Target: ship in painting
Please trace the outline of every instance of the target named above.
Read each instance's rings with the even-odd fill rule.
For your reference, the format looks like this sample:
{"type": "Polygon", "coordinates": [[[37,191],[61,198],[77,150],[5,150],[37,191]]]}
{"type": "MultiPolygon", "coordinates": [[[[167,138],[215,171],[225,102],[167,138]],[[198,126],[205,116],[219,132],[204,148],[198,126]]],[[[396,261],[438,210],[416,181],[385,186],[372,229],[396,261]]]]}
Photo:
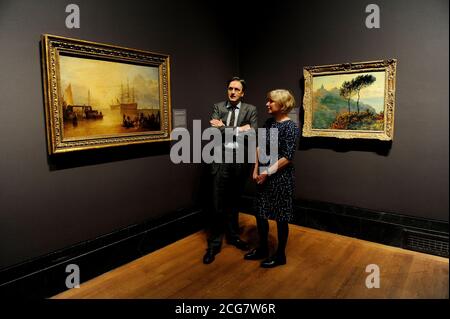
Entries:
{"type": "Polygon", "coordinates": [[[120,95],[110,106],[111,111],[120,112],[120,116],[122,116],[122,126],[128,128],[136,128],[152,130],[160,130],[160,113],[159,109],[145,108],[138,108],[138,104],[135,93],[134,87],[130,87],[128,81],[127,84],[126,91],[122,83],[120,95]]]}
{"type": "Polygon", "coordinates": [[[74,104],[71,84],[69,84],[65,90],[63,100],[63,117],[65,121],[72,121],[76,125],[79,120],[96,120],[103,119],[103,115],[101,111],[94,110],[91,104],[90,97],[90,90],[88,90],[88,103],[81,105],[74,104]]]}
{"type": "Polygon", "coordinates": [[[114,102],[110,106],[111,110],[116,111],[114,110],[119,110],[122,115],[133,117],[137,115],[138,111],[137,105],[138,107],[138,105],[136,101],[134,87],[132,87],[130,91],[129,82],[127,85],[127,90],[124,90],[123,84],[121,84],[121,91],[120,98],[116,98],[115,105],[114,102]]]}

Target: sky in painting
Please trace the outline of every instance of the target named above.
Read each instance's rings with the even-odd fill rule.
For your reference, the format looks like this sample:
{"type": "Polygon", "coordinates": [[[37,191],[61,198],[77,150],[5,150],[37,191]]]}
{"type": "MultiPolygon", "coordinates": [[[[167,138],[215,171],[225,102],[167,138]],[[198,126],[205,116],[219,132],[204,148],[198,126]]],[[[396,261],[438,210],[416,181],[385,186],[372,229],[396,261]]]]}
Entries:
{"type": "MultiPolygon", "coordinates": [[[[379,72],[367,72],[348,74],[340,74],[320,76],[315,76],[313,79],[313,92],[322,87],[329,91],[333,89],[338,88],[339,89],[344,81],[350,81],[355,78],[359,75],[363,75],[368,74],[373,75],[377,80],[371,85],[362,89],[360,93],[360,101],[366,104],[370,105],[378,112],[382,111],[384,108],[385,75],[384,71],[379,72]]],[[[357,99],[356,95],[352,98],[355,100],[357,99]]]]}
{"type": "Polygon", "coordinates": [[[62,93],[63,97],[69,84],[71,87],[74,104],[79,105],[88,104],[88,91],[90,91],[90,104],[96,109],[109,109],[111,104],[118,104],[118,99],[120,99],[122,87],[125,93],[129,90],[131,96],[134,87],[135,98],[139,109],[148,108],[159,108],[159,72],[158,67],[135,65],[125,63],[113,62],[82,58],[60,55],[60,77],[62,93]]]}

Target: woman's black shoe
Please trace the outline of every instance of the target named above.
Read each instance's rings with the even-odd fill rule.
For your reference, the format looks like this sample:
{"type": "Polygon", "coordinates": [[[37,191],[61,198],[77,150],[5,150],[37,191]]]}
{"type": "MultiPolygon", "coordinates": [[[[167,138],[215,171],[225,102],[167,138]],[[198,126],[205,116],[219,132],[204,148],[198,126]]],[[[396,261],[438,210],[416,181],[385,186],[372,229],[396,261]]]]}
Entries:
{"type": "Polygon", "coordinates": [[[247,260],[257,260],[266,258],[268,255],[268,250],[259,248],[256,248],[244,255],[244,259],[247,260]]]}
{"type": "Polygon", "coordinates": [[[285,265],[286,263],[286,256],[279,256],[275,255],[271,257],[270,257],[263,261],[262,261],[260,266],[263,268],[272,268],[281,265],[285,265]]]}

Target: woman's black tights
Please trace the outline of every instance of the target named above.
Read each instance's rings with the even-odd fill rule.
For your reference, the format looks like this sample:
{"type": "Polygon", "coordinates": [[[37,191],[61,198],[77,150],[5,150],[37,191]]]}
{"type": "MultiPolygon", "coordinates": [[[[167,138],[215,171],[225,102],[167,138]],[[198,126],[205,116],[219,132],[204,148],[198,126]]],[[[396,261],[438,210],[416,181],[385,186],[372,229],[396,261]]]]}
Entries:
{"type": "MultiPolygon", "coordinates": [[[[287,222],[277,221],[278,242],[277,255],[281,256],[285,256],[285,251],[287,243],[289,231],[289,227],[287,222]]],[[[269,224],[267,219],[256,217],[259,237],[259,242],[260,242],[259,246],[261,250],[268,250],[268,242],[269,224]]]]}

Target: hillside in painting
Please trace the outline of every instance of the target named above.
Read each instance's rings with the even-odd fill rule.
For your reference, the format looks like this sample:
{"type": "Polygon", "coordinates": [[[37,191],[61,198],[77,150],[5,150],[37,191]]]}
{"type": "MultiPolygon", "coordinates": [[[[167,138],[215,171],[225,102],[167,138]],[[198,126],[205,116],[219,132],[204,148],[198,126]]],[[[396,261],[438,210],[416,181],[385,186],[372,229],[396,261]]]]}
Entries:
{"type": "Polygon", "coordinates": [[[383,126],[384,116],[383,112],[377,113],[376,111],[371,105],[359,102],[359,113],[357,110],[357,102],[351,98],[349,101],[341,96],[338,88],[327,90],[323,86],[314,92],[313,99],[313,129],[332,129],[355,130],[383,130],[383,126]],[[349,110],[349,103],[350,105],[350,113],[349,110]]]}

